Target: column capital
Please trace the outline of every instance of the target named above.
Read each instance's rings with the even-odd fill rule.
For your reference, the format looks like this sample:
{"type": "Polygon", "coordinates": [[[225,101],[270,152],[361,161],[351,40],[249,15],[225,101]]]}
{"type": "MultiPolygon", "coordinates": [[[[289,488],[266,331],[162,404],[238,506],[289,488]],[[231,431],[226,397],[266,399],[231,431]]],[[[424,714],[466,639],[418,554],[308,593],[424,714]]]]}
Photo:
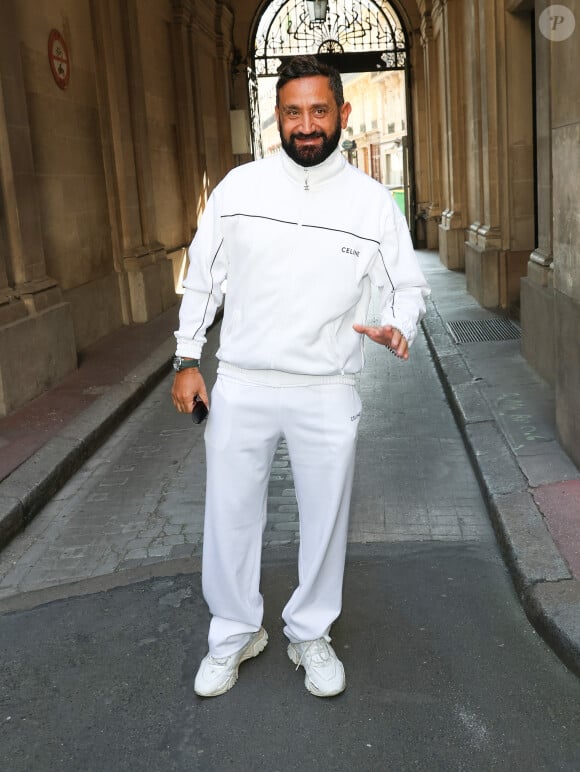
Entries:
{"type": "Polygon", "coordinates": [[[502,243],[502,238],[500,229],[498,227],[494,227],[488,224],[479,227],[477,231],[477,245],[483,249],[501,249],[502,243]]]}
{"type": "Polygon", "coordinates": [[[531,253],[530,257],[530,261],[540,266],[548,268],[548,267],[553,268],[553,256],[551,252],[549,253],[545,251],[538,247],[531,253]]]}
{"type": "Polygon", "coordinates": [[[425,48],[429,42],[433,40],[433,22],[432,17],[430,12],[427,12],[422,15],[420,29],[421,39],[421,43],[425,48]]]}
{"type": "Polygon", "coordinates": [[[192,0],[172,0],[173,20],[174,23],[188,27],[192,21],[193,5],[192,0]]]}

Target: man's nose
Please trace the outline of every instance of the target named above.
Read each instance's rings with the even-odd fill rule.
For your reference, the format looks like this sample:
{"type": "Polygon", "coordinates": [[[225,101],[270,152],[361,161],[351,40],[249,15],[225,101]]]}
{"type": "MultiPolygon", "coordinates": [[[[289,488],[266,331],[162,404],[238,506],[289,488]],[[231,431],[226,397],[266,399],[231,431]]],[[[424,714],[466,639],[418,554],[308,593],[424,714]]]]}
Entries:
{"type": "Polygon", "coordinates": [[[303,134],[309,134],[315,131],[315,122],[312,116],[309,111],[304,111],[301,116],[301,126],[303,134]]]}

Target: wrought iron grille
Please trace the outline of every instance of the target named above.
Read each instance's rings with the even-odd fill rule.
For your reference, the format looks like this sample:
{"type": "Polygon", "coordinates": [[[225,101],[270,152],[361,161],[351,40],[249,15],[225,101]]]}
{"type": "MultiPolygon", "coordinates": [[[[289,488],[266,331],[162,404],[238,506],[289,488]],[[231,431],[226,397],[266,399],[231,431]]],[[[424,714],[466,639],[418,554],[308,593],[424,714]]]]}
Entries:
{"type": "Polygon", "coordinates": [[[258,84],[255,72],[250,66],[247,69],[251,122],[251,126],[252,146],[254,158],[262,158],[264,154],[263,150],[260,126],[260,105],[258,84]]]}
{"type": "Polygon", "coordinates": [[[311,22],[304,0],[273,0],[263,14],[259,23],[255,40],[254,60],[256,76],[275,76],[284,58],[300,54],[336,54],[341,55],[377,52],[375,68],[383,70],[405,69],[407,61],[407,43],[405,34],[398,17],[390,4],[381,0],[329,0],[326,19],[322,22],[311,22]]]}

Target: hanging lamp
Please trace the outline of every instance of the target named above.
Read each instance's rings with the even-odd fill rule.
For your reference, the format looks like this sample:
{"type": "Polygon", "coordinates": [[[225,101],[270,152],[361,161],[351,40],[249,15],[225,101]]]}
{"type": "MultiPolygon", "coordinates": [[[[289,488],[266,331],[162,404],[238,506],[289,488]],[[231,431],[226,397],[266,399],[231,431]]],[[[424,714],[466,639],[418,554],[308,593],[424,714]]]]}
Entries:
{"type": "Polygon", "coordinates": [[[306,5],[311,23],[321,23],[325,21],[327,13],[328,4],[328,0],[306,0],[306,5]]]}

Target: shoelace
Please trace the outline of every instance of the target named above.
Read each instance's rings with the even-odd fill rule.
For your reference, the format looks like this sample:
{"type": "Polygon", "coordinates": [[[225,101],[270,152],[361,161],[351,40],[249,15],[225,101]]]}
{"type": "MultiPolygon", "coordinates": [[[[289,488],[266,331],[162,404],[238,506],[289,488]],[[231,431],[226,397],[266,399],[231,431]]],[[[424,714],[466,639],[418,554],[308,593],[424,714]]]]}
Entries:
{"type": "Polygon", "coordinates": [[[216,658],[210,655],[209,660],[212,665],[215,665],[222,666],[227,663],[228,657],[220,658],[216,658]]]}
{"type": "Polygon", "coordinates": [[[296,668],[297,671],[302,663],[304,657],[314,646],[316,650],[312,656],[312,658],[319,656],[323,659],[328,660],[330,656],[328,643],[325,638],[309,641],[308,645],[301,649],[301,653],[296,668]]]}

